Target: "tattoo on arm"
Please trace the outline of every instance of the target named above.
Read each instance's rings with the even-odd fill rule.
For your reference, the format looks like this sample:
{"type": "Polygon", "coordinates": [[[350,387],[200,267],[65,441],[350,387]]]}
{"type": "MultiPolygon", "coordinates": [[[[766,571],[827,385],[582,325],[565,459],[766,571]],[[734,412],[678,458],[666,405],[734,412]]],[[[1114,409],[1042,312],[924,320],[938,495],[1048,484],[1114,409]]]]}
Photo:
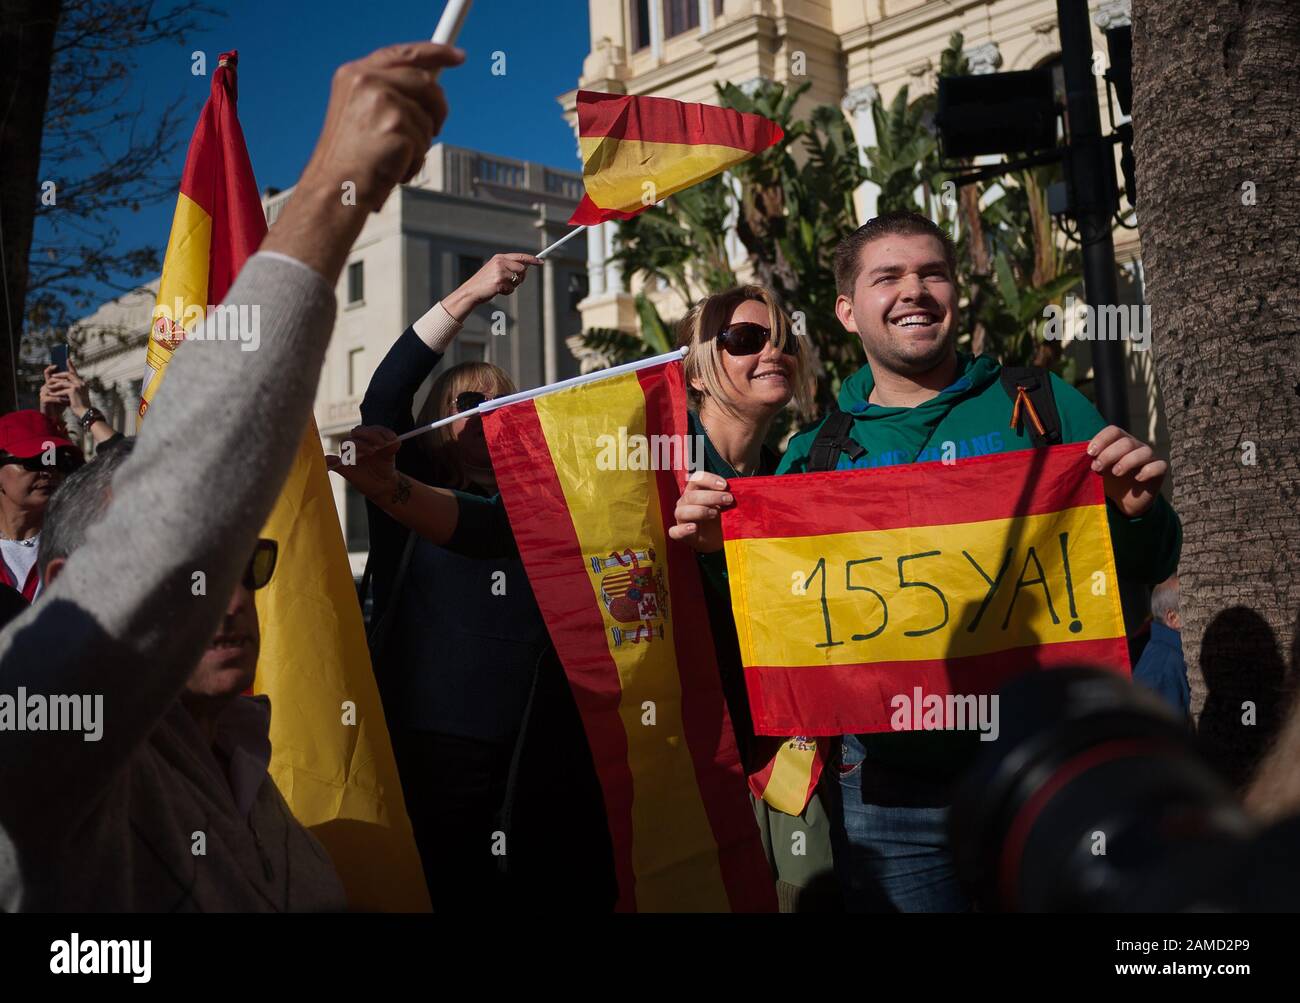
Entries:
{"type": "Polygon", "coordinates": [[[396,505],[400,505],[408,501],[411,494],[411,483],[409,479],[402,474],[398,474],[397,478],[397,482],[390,500],[390,504],[396,505]]]}

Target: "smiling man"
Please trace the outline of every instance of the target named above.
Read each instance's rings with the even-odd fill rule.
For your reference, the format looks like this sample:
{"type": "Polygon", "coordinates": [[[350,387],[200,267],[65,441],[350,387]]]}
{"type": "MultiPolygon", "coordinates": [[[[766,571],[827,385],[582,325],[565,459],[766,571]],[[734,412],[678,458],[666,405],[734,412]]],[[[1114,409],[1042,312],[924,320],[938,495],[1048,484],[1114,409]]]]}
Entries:
{"type": "MultiPolygon", "coordinates": [[[[1155,585],[1174,572],[1182,541],[1177,515],[1159,493],[1169,467],[1145,444],[1104,420],[1084,396],[1054,375],[1039,371],[1007,371],[991,356],[970,357],[957,351],[959,289],[956,280],[956,247],[930,219],[906,211],[875,217],[841,241],[835,256],[838,321],[861,340],[868,364],[841,385],[837,410],[791,442],[777,473],[847,469],[960,458],[1032,448],[1036,444],[1088,442],[1094,470],[1103,475],[1117,574],[1123,580],[1155,585]]],[[[947,845],[946,820],[952,782],[978,750],[977,734],[935,731],[843,736],[839,773],[843,810],[835,863],[851,910],[952,911],[967,908],[947,845]]],[[[718,512],[733,503],[722,478],[697,472],[677,507],[677,537],[706,552],[722,547],[718,512]]]]}

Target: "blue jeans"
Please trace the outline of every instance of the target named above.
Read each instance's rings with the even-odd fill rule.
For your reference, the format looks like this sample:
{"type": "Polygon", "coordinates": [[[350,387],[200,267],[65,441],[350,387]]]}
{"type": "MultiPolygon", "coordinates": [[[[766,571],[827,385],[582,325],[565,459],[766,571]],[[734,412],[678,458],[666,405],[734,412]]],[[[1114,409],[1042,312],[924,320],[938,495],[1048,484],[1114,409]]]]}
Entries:
{"type": "Polygon", "coordinates": [[[842,824],[834,827],[836,869],[848,912],[969,912],[970,904],[960,886],[947,840],[947,806],[917,806],[869,803],[868,798],[877,796],[870,783],[864,796],[863,771],[864,748],[854,735],[842,736],[842,762],[839,777],[842,824]]]}

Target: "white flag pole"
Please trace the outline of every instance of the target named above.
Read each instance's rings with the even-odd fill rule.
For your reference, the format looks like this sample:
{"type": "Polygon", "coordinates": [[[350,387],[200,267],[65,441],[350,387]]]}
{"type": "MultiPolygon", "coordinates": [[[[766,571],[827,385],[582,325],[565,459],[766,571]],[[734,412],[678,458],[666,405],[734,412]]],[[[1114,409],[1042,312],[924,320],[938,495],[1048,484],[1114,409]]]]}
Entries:
{"type": "Polygon", "coordinates": [[[398,441],[408,439],[459,420],[474,416],[480,416],[501,407],[609,377],[636,371],[683,358],[687,352],[686,347],[647,359],[639,360],[607,369],[595,371],[537,388],[484,402],[472,410],[456,414],[412,430],[398,437],[398,441]]]}
{"type": "Polygon", "coordinates": [[[454,45],[466,17],[472,4],[472,0],[448,0],[431,40],[432,42],[445,45],[454,45]]]}
{"type": "Polygon", "coordinates": [[[580,225],[538,253],[536,257],[543,259],[578,234],[586,229],[588,225],[580,225]]]}

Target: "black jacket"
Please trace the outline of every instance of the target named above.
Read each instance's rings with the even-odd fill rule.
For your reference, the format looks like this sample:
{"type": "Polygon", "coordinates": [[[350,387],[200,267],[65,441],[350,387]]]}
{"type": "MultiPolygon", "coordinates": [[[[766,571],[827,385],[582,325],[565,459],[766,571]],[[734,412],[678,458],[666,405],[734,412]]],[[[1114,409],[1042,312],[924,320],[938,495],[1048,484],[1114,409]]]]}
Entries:
{"type": "MultiPolygon", "coordinates": [[[[388,718],[400,727],[489,741],[511,741],[519,729],[539,659],[550,641],[520,560],[478,560],[415,538],[401,586],[395,590],[397,572],[411,533],[376,506],[366,502],[370,534],[370,565],[374,598],[373,624],[390,614],[383,640],[374,654],[388,718]]],[[[400,434],[412,429],[414,395],[442,359],[409,328],[397,340],[374,373],[361,406],[362,422],[387,427],[400,434]]],[[[404,441],[397,458],[397,468],[409,477],[440,487],[418,438],[404,441]]]]}

